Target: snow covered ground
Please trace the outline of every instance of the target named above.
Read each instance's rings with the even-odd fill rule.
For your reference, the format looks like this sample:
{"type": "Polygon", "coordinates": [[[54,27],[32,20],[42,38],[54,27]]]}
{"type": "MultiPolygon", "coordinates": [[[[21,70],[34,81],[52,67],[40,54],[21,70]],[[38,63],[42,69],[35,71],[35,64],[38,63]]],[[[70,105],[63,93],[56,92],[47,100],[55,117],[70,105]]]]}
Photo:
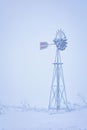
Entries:
{"type": "Polygon", "coordinates": [[[41,110],[42,111],[32,110],[27,110],[15,108],[13,110],[13,108],[11,109],[7,109],[6,111],[1,114],[0,115],[0,130],[87,130],[87,108],[80,109],[66,112],[67,111],[61,111],[57,112],[41,110]]]}

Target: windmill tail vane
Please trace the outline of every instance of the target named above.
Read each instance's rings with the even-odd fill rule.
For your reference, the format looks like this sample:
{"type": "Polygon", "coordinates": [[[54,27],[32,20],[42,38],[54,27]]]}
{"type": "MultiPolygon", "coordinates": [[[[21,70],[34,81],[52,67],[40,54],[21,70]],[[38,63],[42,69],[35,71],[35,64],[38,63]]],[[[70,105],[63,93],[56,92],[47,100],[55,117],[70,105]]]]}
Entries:
{"type": "Polygon", "coordinates": [[[42,50],[48,47],[48,43],[46,42],[40,42],[40,50],[42,50]]]}

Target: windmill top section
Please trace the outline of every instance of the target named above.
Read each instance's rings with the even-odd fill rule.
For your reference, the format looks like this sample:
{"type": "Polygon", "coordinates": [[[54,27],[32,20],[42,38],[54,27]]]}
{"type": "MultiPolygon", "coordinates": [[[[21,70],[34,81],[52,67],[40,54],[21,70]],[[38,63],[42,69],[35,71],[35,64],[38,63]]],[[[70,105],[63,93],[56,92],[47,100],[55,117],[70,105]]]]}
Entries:
{"type": "Polygon", "coordinates": [[[59,50],[63,50],[61,51],[65,50],[65,49],[67,46],[67,40],[65,35],[63,31],[61,29],[57,31],[55,39],[54,40],[53,39],[54,43],[58,49],[59,50]]]}
{"type": "Polygon", "coordinates": [[[62,51],[65,50],[66,46],[67,48],[67,40],[64,32],[60,29],[60,31],[59,29],[56,33],[56,36],[54,40],[52,41],[55,43],[51,44],[48,44],[48,42],[40,42],[40,50],[44,49],[48,47],[48,45],[56,45],[57,49],[62,51]]]}

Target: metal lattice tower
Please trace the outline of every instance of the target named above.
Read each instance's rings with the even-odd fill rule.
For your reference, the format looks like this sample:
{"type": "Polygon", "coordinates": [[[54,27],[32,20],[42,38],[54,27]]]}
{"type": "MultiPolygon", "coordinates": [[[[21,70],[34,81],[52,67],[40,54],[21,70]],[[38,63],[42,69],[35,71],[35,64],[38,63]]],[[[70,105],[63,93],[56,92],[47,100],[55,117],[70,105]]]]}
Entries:
{"type": "Polygon", "coordinates": [[[56,34],[56,36],[54,40],[53,39],[54,43],[55,44],[48,44],[47,42],[43,42],[39,45],[41,45],[40,48],[40,49],[44,49],[45,48],[49,45],[56,45],[56,51],[55,60],[53,64],[54,65],[53,74],[52,83],[50,93],[49,104],[48,108],[49,110],[52,109],[59,110],[63,108],[65,109],[65,108],[67,109],[68,108],[67,103],[67,99],[64,80],[63,73],[62,63],[63,64],[61,61],[60,51],[66,50],[65,49],[67,45],[67,40],[65,35],[63,31],[62,30],[58,30],[56,34]]]}

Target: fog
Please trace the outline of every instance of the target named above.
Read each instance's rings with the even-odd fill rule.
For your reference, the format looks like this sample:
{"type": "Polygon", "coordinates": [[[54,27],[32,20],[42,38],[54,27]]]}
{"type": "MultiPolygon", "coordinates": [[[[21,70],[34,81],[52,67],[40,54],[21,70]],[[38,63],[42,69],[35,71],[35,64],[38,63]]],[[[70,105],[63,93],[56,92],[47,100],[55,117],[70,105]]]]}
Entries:
{"type": "Polygon", "coordinates": [[[32,106],[39,106],[48,107],[50,89],[51,89],[52,76],[53,72],[53,67],[52,63],[54,62],[55,52],[55,47],[51,46],[44,50],[40,50],[40,41],[47,41],[48,43],[52,43],[55,37],[57,30],[61,28],[64,32],[67,38],[67,43],[68,41],[67,47],[62,53],[61,51],[61,56],[63,64],[63,69],[68,102],[76,103],[81,103],[82,99],[87,100],[87,93],[86,95],[87,87],[87,57],[86,59],[87,51],[87,11],[87,1],[85,0],[81,1],[77,0],[47,0],[13,0],[15,1],[7,0],[1,0],[0,3],[0,102],[6,104],[19,104],[23,102],[30,104],[32,106]]]}

